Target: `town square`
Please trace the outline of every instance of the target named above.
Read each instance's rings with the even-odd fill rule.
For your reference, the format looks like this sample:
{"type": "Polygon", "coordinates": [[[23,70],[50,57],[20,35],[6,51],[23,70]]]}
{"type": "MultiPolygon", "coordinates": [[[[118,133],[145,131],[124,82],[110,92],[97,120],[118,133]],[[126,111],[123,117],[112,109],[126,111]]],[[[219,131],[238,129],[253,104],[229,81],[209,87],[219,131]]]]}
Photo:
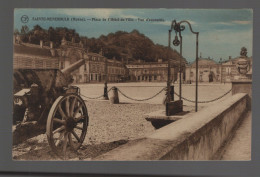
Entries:
{"type": "Polygon", "coordinates": [[[38,11],[31,9],[16,9],[13,38],[13,144],[13,160],[127,160],[238,160],[242,161],[251,159],[251,112],[253,59],[252,54],[252,11],[248,9],[225,10],[221,9],[204,10],[174,9],[156,9],[154,13],[152,9],[145,9],[144,14],[135,9],[122,10],[118,9],[60,9],[58,13],[49,8],[38,11]]]}

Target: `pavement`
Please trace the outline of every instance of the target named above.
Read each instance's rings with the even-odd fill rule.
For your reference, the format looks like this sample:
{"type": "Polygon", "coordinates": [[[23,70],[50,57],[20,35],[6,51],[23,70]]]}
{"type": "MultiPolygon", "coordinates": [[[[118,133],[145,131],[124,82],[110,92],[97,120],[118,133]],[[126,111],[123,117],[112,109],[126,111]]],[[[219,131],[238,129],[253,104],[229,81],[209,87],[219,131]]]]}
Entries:
{"type": "Polygon", "coordinates": [[[252,114],[253,113],[249,112],[241,124],[235,132],[233,137],[229,143],[224,147],[224,151],[221,160],[236,161],[247,161],[251,160],[251,140],[252,114]]]}

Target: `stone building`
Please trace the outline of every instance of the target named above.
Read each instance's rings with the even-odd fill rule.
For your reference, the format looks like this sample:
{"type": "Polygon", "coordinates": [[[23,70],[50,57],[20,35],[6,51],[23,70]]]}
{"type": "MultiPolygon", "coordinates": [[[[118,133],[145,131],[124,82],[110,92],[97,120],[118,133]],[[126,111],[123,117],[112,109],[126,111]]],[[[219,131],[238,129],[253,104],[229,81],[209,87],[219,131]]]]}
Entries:
{"type": "MultiPolygon", "coordinates": [[[[87,52],[83,46],[84,45],[80,42],[81,43],[75,43],[74,37],[73,39],[72,37],[72,41],[66,41],[66,39],[64,37],[61,42],[61,43],[60,47],[56,49],[58,51],[59,57],[59,63],[60,69],[62,69],[66,68],[70,65],[81,59],[83,59],[87,60],[88,56],[87,57],[87,52]]],[[[78,69],[71,73],[74,81],[74,83],[82,83],[86,80],[84,76],[85,76],[84,73],[85,66],[83,65],[78,68],[78,69]]]]}
{"type": "Polygon", "coordinates": [[[43,42],[39,45],[24,43],[22,43],[17,37],[13,37],[15,38],[13,46],[13,69],[19,69],[17,68],[24,69],[59,69],[59,56],[56,49],[54,49],[52,45],[50,46],[43,46],[43,42]]]}
{"type": "Polygon", "coordinates": [[[126,69],[123,61],[118,61],[114,59],[108,59],[101,55],[96,53],[91,53],[86,50],[81,42],[75,44],[75,40],[72,37],[72,41],[66,41],[64,37],[61,42],[61,46],[58,48],[53,48],[53,44],[51,41],[48,47],[44,45],[43,41],[40,41],[40,45],[31,44],[27,43],[22,43],[18,37],[14,37],[14,54],[13,65],[14,69],[18,68],[39,69],[63,69],[81,59],[85,59],[85,65],[80,66],[78,69],[71,73],[74,81],[74,83],[100,82],[105,82],[105,66],[107,66],[107,76],[108,82],[116,82],[125,77],[126,69]]]}
{"type": "MultiPolygon", "coordinates": [[[[154,82],[167,81],[168,73],[168,62],[161,59],[158,59],[158,62],[147,62],[139,61],[141,60],[126,65],[127,70],[128,69],[130,81],[145,82],[154,82]]],[[[172,82],[176,81],[177,79],[177,73],[179,69],[179,65],[178,61],[174,60],[171,60],[171,74],[170,78],[172,82]]],[[[183,63],[183,66],[185,66],[185,63],[183,63]]]]}
{"type": "MultiPolygon", "coordinates": [[[[240,58],[240,57],[233,58],[229,57],[229,59],[225,61],[220,61],[219,63],[210,58],[204,59],[206,58],[199,58],[198,63],[198,81],[201,82],[219,82],[223,83],[230,82],[237,79],[238,78],[240,74],[238,72],[237,67],[237,63],[240,58]]],[[[196,63],[194,60],[194,62],[187,66],[186,67],[186,72],[185,70],[186,76],[186,80],[188,81],[195,82],[196,72],[196,63]]],[[[248,77],[252,77],[252,57],[247,57],[244,59],[248,60],[249,66],[249,68],[248,77]]]]}
{"type": "Polygon", "coordinates": [[[83,65],[77,70],[72,73],[73,78],[75,83],[101,82],[104,82],[106,74],[105,73],[106,65],[107,67],[107,76],[108,82],[116,82],[120,80],[121,78],[125,76],[125,69],[124,65],[122,61],[118,61],[114,59],[108,59],[102,55],[102,50],[99,55],[98,53],[93,53],[89,52],[84,48],[82,43],[75,43],[74,39],[72,37],[72,41],[67,41],[63,37],[59,50],[61,51],[60,62],[61,69],[67,67],[77,61],[81,59],[85,59],[85,65],[83,65]]]}
{"type": "Polygon", "coordinates": [[[118,61],[114,59],[108,59],[100,54],[94,53],[88,53],[84,69],[84,74],[86,79],[85,82],[104,82],[106,78],[106,74],[105,70],[107,65],[107,81],[110,82],[117,82],[121,79],[125,77],[126,71],[126,69],[123,62],[122,61],[118,61]]]}
{"type": "MultiPolygon", "coordinates": [[[[218,63],[212,59],[208,58],[199,58],[198,63],[198,81],[201,82],[220,82],[221,80],[221,64],[218,63]]],[[[187,66],[186,67],[186,72],[185,70],[186,76],[186,81],[188,81],[195,82],[196,78],[196,61],[194,61],[194,62],[187,66]]]]}

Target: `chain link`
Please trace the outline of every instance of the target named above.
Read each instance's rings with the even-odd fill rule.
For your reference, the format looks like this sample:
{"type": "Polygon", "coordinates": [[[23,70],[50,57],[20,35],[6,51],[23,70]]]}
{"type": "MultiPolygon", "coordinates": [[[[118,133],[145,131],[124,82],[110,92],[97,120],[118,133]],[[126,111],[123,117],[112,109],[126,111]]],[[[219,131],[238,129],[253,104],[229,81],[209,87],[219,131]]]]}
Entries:
{"type": "Polygon", "coordinates": [[[166,89],[164,88],[159,91],[159,92],[152,96],[148,98],[142,99],[138,99],[132,98],[123,93],[118,87],[117,90],[118,88],[118,92],[119,92],[125,97],[131,100],[136,101],[146,101],[152,99],[158,95],[166,89]]]}
{"type": "MultiPolygon", "coordinates": [[[[80,93],[80,96],[82,96],[88,99],[98,99],[103,97],[104,95],[103,94],[97,97],[89,97],[84,95],[80,93]]],[[[106,92],[109,93],[111,91],[113,87],[111,88],[106,92]]]]}
{"type": "MultiPolygon", "coordinates": [[[[216,101],[222,98],[232,91],[232,89],[231,89],[224,94],[214,99],[206,101],[198,101],[198,103],[208,103],[216,101]]],[[[190,102],[195,103],[195,101],[193,100],[188,99],[184,97],[180,97],[184,100],[190,102]]],[[[180,95],[175,92],[174,93],[174,94],[178,96],[180,95]]]]}
{"type": "MultiPolygon", "coordinates": [[[[154,98],[167,89],[167,87],[162,88],[159,92],[152,96],[148,98],[142,99],[140,99],[132,98],[128,96],[119,89],[120,88],[114,87],[117,88],[119,93],[120,93],[125,97],[131,100],[136,101],[146,101],[154,98]]],[[[198,101],[198,103],[208,103],[216,101],[222,98],[228,94],[233,90],[231,89],[224,94],[214,99],[206,101],[198,101]]],[[[89,97],[84,95],[80,93],[80,96],[82,96],[88,99],[98,99],[103,97],[104,96],[103,94],[97,97],[89,97]]],[[[181,98],[186,101],[194,103],[196,102],[193,100],[191,100],[182,96],[181,98]]],[[[109,93],[112,89],[113,87],[112,87],[106,92],[109,93]]],[[[179,94],[174,91],[174,94],[178,96],[179,96],[179,94]]]]}

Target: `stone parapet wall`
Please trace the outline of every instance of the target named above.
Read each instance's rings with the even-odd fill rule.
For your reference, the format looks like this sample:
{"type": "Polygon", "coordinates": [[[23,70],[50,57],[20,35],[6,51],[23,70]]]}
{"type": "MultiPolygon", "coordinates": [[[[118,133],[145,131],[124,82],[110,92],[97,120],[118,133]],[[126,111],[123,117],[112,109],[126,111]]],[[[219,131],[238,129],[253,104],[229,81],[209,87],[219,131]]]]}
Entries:
{"type": "Polygon", "coordinates": [[[191,115],[192,116],[187,117],[172,123],[158,130],[153,134],[142,139],[132,141],[96,158],[95,160],[211,160],[222,145],[229,137],[237,123],[243,118],[248,109],[249,99],[248,94],[244,93],[238,93],[221,102],[216,102],[216,104],[206,107],[200,111],[191,115]]]}

